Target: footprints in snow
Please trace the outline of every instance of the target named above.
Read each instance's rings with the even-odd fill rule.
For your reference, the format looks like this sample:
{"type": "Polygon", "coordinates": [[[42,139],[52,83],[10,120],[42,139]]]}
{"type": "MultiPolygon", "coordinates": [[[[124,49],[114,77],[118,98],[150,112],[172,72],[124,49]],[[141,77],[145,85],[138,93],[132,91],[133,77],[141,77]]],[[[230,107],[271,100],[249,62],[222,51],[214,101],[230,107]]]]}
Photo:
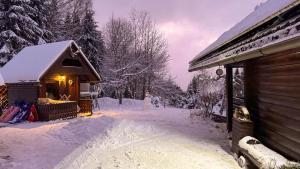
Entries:
{"type": "Polygon", "coordinates": [[[120,162],[114,155],[113,157],[114,167],[117,168],[119,168],[121,163],[120,162]]]}
{"type": "Polygon", "coordinates": [[[7,155],[1,155],[0,153],[0,168],[10,168],[14,166],[13,162],[12,164],[13,158],[11,156],[7,155]]]}

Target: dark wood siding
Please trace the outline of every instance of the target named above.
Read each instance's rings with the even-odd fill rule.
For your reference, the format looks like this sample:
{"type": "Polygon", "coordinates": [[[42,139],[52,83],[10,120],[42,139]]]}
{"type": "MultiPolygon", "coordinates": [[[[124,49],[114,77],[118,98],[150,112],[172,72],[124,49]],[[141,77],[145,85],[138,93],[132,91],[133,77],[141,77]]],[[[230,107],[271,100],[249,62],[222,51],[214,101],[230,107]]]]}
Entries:
{"type": "Polygon", "coordinates": [[[248,61],[245,65],[245,73],[246,103],[247,107],[253,115],[253,119],[255,123],[255,136],[261,140],[265,144],[271,148],[281,153],[287,157],[299,161],[300,159],[300,49],[295,49],[271,55],[248,61]]]}
{"type": "Polygon", "coordinates": [[[18,84],[7,84],[8,90],[8,97],[9,105],[13,105],[15,101],[21,101],[32,102],[36,102],[39,94],[39,84],[37,83],[20,83],[18,84]]]}

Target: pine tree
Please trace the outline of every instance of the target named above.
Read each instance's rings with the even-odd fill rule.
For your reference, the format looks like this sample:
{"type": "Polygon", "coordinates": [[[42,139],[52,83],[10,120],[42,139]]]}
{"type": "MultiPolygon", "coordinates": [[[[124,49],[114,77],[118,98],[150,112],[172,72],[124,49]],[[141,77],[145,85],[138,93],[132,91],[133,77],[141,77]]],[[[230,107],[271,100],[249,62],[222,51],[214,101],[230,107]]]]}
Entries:
{"type": "Polygon", "coordinates": [[[192,93],[193,94],[197,93],[198,87],[198,77],[196,76],[194,76],[188,86],[188,87],[187,91],[192,93]]]}
{"type": "Polygon", "coordinates": [[[78,40],[78,43],[81,47],[83,52],[87,57],[91,63],[95,68],[98,71],[100,71],[100,67],[103,59],[104,48],[104,44],[101,32],[97,30],[97,25],[94,19],[94,12],[91,10],[87,10],[82,22],[81,30],[79,34],[80,36],[78,40]]]}
{"type": "Polygon", "coordinates": [[[81,19],[78,13],[75,13],[73,16],[71,24],[72,26],[71,33],[72,31],[71,38],[71,39],[77,42],[78,42],[81,36],[82,25],[81,24],[81,19]]]}
{"type": "Polygon", "coordinates": [[[81,36],[82,29],[81,20],[79,14],[75,13],[73,15],[69,12],[67,12],[64,22],[63,29],[62,27],[63,36],[62,40],[73,40],[77,42],[78,44],[79,39],[81,36]]]}
{"type": "Polygon", "coordinates": [[[49,0],[48,5],[48,12],[46,26],[52,34],[51,41],[59,41],[64,40],[64,34],[65,36],[64,27],[64,21],[62,15],[61,8],[60,10],[62,1],[60,0],[49,0]]]}
{"type": "Polygon", "coordinates": [[[66,17],[65,17],[63,26],[61,30],[62,35],[61,40],[72,40],[72,29],[73,31],[72,22],[72,18],[70,13],[68,12],[67,11],[66,17]]]}
{"type": "Polygon", "coordinates": [[[0,66],[2,66],[8,61],[17,53],[26,46],[42,43],[46,41],[45,31],[42,25],[44,22],[42,13],[46,11],[42,11],[44,3],[40,3],[43,1],[34,1],[30,0],[26,1],[22,0],[2,0],[0,6],[0,62],[0,66]]]}
{"type": "Polygon", "coordinates": [[[48,21],[47,18],[49,16],[50,12],[49,3],[51,2],[48,0],[30,0],[29,3],[31,8],[28,14],[33,20],[35,20],[42,32],[41,38],[39,40],[38,44],[41,44],[45,43],[50,42],[53,36],[52,32],[49,31],[46,26],[47,26],[48,21]]]}

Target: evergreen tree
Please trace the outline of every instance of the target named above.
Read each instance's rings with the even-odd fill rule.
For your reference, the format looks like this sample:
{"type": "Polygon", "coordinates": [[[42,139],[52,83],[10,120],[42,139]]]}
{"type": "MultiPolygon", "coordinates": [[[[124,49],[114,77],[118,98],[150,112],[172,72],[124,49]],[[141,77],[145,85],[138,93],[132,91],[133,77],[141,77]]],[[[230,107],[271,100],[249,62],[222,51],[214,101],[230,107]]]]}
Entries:
{"type": "Polygon", "coordinates": [[[81,47],[83,52],[87,57],[91,63],[95,68],[98,72],[100,67],[103,59],[104,48],[104,44],[101,32],[97,30],[97,25],[94,19],[94,12],[91,10],[87,10],[82,22],[81,31],[79,34],[80,36],[78,40],[78,43],[81,47]]]}
{"type": "Polygon", "coordinates": [[[70,13],[68,12],[67,12],[64,22],[61,32],[62,34],[61,40],[71,40],[73,35],[72,34],[73,27],[72,26],[72,18],[70,13]]]}
{"type": "Polygon", "coordinates": [[[78,13],[75,13],[73,16],[71,26],[72,26],[71,33],[72,31],[71,38],[71,39],[77,42],[77,44],[81,36],[82,25],[81,24],[81,19],[78,13]]]}
{"type": "Polygon", "coordinates": [[[0,66],[2,66],[8,61],[17,53],[26,46],[39,44],[45,42],[44,36],[45,32],[43,28],[42,23],[44,23],[43,16],[41,16],[43,12],[42,7],[45,4],[40,1],[34,1],[30,0],[26,1],[22,0],[1,0],[0,5],[0,66]]]}
{"type": "Polygon", "coordinates": [[[198,87],[198,78],[199,77],[195,76],[191,79],[193,80],[189,83],[187,91],[191,93],[192,94],[193,94],[197,93],[198,87]]]}
{"type": "Polygon", "coordinates": [[[49,0],[48,5],[48,12],[46,26],[52,34],[51,41],[59,41],[64,40],[64,36],[66,32],[64,30],[64,21],[62,15],[61,8],[60,10],[62,1],[60,0],[49,0]]]}
{"type": "Polygon", "coordinates": [[[78,41],[81,36],[82,29],[81,20],[79,14],[75,13],[73,15],[69,12],[67,12],[64,23],[62,30],[63,34],[63,36],[62,40],[73,40],[77,42],[78,44],[78,41]]]}
{"type": "Polygon", "coordinates": [[[52,36],[53,38],[52,32],[49,31],[46,26],[47,26],[48,21],[47,18],[48,17],[50,13],[50,9],[49,7],[50,1],[48,0],[30,0],[29,2],[31,9],[27,9],[29,10],[28,14],[38,25],[42,32],[41,38],[39,40],[38,44],[42,44],[44,43],[51,42],[52,36]]]}

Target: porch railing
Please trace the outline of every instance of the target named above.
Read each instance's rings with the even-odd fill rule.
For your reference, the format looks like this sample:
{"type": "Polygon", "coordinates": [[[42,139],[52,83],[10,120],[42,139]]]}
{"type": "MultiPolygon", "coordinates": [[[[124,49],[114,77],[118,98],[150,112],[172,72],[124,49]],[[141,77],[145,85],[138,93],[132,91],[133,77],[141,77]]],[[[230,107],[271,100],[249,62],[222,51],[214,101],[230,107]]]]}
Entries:
{"type": "Polygon", "coordinates": [[[64,119],[73,118],[77,117],[77,102],[73,101],[69,101],[69,102],[60,103],[56,104],[37,104],[37,108],[40,122],[41,121],[47,121],[59,119],[64,119]]]}
{"type": "Polygon", "coordinates": [[[90,99],[80,99],[79,104],[80,110],[80,114],[85,115],[87,116],[92,115],[92,100],[90,99]]]}

